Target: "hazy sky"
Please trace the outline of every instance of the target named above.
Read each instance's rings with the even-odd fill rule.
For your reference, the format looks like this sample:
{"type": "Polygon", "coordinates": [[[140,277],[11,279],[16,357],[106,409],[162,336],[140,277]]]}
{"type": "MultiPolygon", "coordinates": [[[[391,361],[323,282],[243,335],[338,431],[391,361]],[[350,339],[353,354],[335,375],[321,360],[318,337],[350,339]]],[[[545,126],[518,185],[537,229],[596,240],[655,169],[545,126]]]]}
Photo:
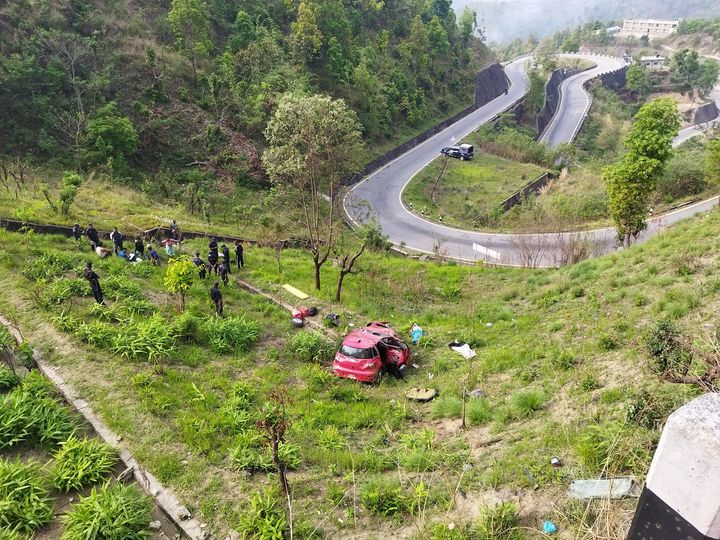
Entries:
{"type": "Polygon", "coordinates": [[[490,41],[507,41],[516,37],[524,38],[533,33],[539,37],[550,34],[562,29],[574,27],[591,20],[605,20],[638,17],[672,18],[685,17],[720,16],[720,1],[716,0],[453,0],[453,5],[459,10],[466,5],[477,11],[479,24],[486,29],[486,33],[490,41]]]}

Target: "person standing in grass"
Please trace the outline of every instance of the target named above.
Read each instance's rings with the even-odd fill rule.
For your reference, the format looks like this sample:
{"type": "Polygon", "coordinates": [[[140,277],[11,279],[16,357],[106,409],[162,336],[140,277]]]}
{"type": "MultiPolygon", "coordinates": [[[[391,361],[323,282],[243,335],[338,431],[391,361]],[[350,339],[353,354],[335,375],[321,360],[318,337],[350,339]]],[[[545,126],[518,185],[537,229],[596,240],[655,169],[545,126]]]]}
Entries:
{"type": "Polygon", "coordinates": [[[86,236],[88,237],[92,250],[94,250],[101,245],[98,232],[97,231],[92,223],[88,223],[88,227],[85,231],[86,236]]]}
{"type": "Polygon", "coordinates": [[[224,285],[228,287],[229,273],[230,273],[228,260],[224,260],[220,266],[218,272],[218,274],[222,280],[224,285]]]}
{"type": "Polygon", "coordinates": [[[112,232],[110,234],[110,238],[113,244],[114,252],[116,255],[123,250],[123,236],[119,231],[117,227],[114,227],[112,232]]]}
{"type": "Polygon", "coordinates": [[[230,252],[229,248],[224,244],[222,244],[221,250],[222,256],[227,267],[227,272],[230,273],[230,264],[231,266],[230,252]]]}
{"type": "Polygon", "coordinates": [[[135,253],[139,256],[143,257],[145,252],[145,247],[143,242],[141,238],[140,237],[136,237],[134,243],[135,249],[135,253]]]}
{"type": "Polygon", "coordinates": [[[198,251],[196,251],[192,261],[198,268],[199,276],[202,280],[206,278],[206,267],[205,262],[201,259],[198,251]]]}
{"type": "Polygon", "coordinates": [[[82,234],[83,236],[83,231],[80,226],[77,223],[73,225],[72,230],[72,235],[75,241],[76,248],[79,250],[82,250],[81,240],[82,234]]]}
{"type": "Polygon", "coordinates": [[[208,254],[208,265],[211,271],[213,271],[217,276],[218,272],[218,254],[217,250],[213,250],[211,249],[208,254]]]}
{"type": "Polygon", "coordinates": [[[210,296],[215,306],[216,316],[221,317],[223,314],[223,301],[222,294],[219,288],[219,282],[215,281],[212,286],[210,290],[210,296]]]}
{"type": "Polygon", "coordinates": [[[98,304],[104,305],[104,300],[102,290],[99,281],[99,277],[96,273],[92,268],[92,263],[88,261],[85,268],[84,273],[85,277],[88,281],[90,285],[92,292],[93,296],[98,304]]]}
{"type": "Polygon", "coordinates": [[[171,233],[171,237],[175,240],[180,240],[179,235],[179,230],[178,225],[175,219],[173,219],[170,226],[171,233]]]}
{"type": "Polygon", "coordinates": [[[235,250],[237,269],[244,267],[244,262],[243,251],[244,251],[242,243],[240,240],[235,240],[235,250]]]}

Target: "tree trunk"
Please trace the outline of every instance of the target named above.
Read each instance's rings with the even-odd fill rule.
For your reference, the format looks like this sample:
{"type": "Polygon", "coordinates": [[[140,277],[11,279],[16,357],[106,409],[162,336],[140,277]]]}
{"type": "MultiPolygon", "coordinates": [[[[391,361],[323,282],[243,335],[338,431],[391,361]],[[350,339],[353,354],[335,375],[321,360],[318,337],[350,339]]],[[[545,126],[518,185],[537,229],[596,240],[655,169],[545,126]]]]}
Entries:
{"type": "Polygon", "coordinates": [[[276,434],[273,432],[273,449],[272,447],[273,455],[273,460],[279,480],[280,484],[281,493],[283,497],[287,499],[289,493],[289,489],[286,476],[284,467],[281,462],[279,458],[279,441],[276,434]]]}
{"type": "Polygon", "coordinates": [[[193,53],[191,56],[191,61],[193,70],[194,82],[194,86],[197,86],[197,78],[196,61],[195,56],[193,53]]]}
{"type": "Polygon", "coordinates": [[[345,272],[341,271],[339,275],[336,292],[335,299],[336,303],[341,301],[341,294],[344,278],[346,274],[345,272]]]}
{"type": "Polygon", "coordinates": [[[321,287],[320,274],[321,265],[317,256],[315,256],[313,260],[314,264],[315,286],[316,290],[320,291],[321,287]]]}

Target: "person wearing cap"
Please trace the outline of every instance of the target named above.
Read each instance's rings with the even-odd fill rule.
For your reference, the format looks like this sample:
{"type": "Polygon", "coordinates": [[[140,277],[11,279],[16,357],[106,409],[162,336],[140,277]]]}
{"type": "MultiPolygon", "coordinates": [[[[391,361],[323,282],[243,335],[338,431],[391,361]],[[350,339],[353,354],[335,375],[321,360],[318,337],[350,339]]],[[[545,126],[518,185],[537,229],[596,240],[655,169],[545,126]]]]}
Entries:
{"type": "Polygon", "coordinates": [[[196,251],[192,261],[198,268],[199,276],[201,279],[205,279],[206,275],[206,266],[204,261],[202,260],[198,251],[196,251]]]}
{"type": "Polygon", "coordinates": [[[139,236],[135,238],[134,245],[135,253],[139,256],[144,256],[145,251],[145,247],[143,242],[141,238],[139,236]]]}
{"type": "Polygon", "coordinates": [[[227,260],[223,260],[222,264],[220,265],[218,270],[218,274],[222,280],[224,285],[226,286],[228,285],[230,269],[229,268],[229,263],[227,260]]]}
{"type": "Polygon", "coordinates": [[[117,255],[123,248],[123,235],[119,231],[117,227],[114,227],[112,232],[110,234],[110,238],[113,244],[114,252],[117,255]]]}
{"type": "Polygon", "coordinates": [[[88,238],[92,249],[95,250],[99,246],[101,246],[101,244],[97,230],[94,227],[93,223],[89,223],[87,229],[85,230],[85,234],[88,238]]]}
{"type": "Polygon", "coordinates": [[[210,250],[208,254],[208,266],[217,276],[218,272],[218,254],[217,250],[210,250]]]}
{"type": "Polygon", "coordinates": [[[230,252],[229,248],[224,244],[222,244],[221,249],[222,256],[227,266],[227,274],[231,273],[230,267],[231,263],[230,252]]]}
{"type": "Polygon", "coordinates": [[[104,305],[104,299],[101,287],[99,281],[99,277],[92,268],[92,263],[88,261],[84,270],[84,276],[88,281],[90,285],[92,292],[93,296],[98,304],[104,305]]]}
{"type": "Polygon", "coordinates": [[[218,245],[217,240],[215,237],[211,237],[211,240],[208,245],[209,249],[209,251],[214,251],[216,254],[218,251],[218,245]]]}
{"type": "Polygon", "coordinates": [[[215,306],[216,314],[217,316],[221,317],[223,313],[223,303],[222,294],[219,288],[219,282],[215,281],[212,286],[210,290],[210,295],[211,299],[215,306]]]}

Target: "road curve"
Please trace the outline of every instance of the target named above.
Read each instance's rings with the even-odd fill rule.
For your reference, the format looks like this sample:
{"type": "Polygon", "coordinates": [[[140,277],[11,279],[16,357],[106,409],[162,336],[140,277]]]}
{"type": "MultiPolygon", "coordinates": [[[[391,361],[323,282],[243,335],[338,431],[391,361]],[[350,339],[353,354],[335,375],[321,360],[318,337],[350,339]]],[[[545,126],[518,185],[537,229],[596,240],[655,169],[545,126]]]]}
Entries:
{"type": "MultiPolygon", "coordinates": [[[[545,267],[562,265],[566,262],[567,254],[580,240],[595,254],[607,253],[616,247],[615,229],[609,228],[580,232],[521,234],[488,233],[462,230],[426,220],[407,209],[402,202],[402,191],[413,176],[437,157],[440,148],[455,143],[502,112],[508,109],[526,94],[529,83],[525,70],[532,57],[523,57],[508,64],[504,69],[511,85],[507,94],[500,96],[399,157],[351,188],[343,199],[344,212],[356,226],[372,217],[378,221],[383,231],[394,244],[413,252],[432,254],[439,252],[445,257],[465,262],[484,261],[494,265],[545,267]]],[[[587,54],[561,56],[585,59],[595,63],[596,67],[568,78],[562,85],[562,97],[557,113],[543,135],[543,140],[552,146],[573,140],[590,106],[590,98],[582,87],[585,82],[599,75],[623,67],[624,61],[618,58],[587,54]]],[[[682,219],[707,210],[719,202],[714,198],[649,220],[649,225],[641,240],[682,219]]]]}

